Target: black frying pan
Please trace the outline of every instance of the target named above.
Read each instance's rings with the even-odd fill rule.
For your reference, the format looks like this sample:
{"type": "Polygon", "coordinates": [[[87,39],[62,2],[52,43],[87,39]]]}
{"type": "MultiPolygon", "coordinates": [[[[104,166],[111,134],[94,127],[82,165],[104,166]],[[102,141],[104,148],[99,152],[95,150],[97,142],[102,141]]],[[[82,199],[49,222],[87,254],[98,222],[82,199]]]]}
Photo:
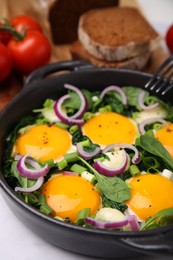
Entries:
{"type": "MultiPolygon", "coordinates": [[[[127,232],[100,230],[89,229],[58,221],[41,213],[35,209],[28,205],[18,198],[14,191],[10,188],[3,176],[2,167],[2,161],[6,137],[17,122],[24,116],[30,113],[32,109],[41,107],[46,98],[56,98],[64,93],[63,87],[64,83],[69,83],[80,88],[86,88],[90,90],[100,90],[111,84],[115,84],[121,86],[130,86],[143,87],[152,75],[144,73],[110,69],[100,69],[79,61],[71,61],[52,64],[42,68],[31,74],[26,81],[26,85],[23,91],[10,102],[0,115],[0,151],[1,165],[0,182],[2,194],[6,202],[17,217],[34,232],[47,241],[59,247],[78,253],[90,256],[108,258],[137,256],[142,254],[167,255],[173,254],[173,225],[149,231],[135,232],[127,232]],[[44,77],[57,71],[63,71],[68,72],[48,78],[44,77]]],[[[171,92],[165,99],[171,102],[171,92]]]]}

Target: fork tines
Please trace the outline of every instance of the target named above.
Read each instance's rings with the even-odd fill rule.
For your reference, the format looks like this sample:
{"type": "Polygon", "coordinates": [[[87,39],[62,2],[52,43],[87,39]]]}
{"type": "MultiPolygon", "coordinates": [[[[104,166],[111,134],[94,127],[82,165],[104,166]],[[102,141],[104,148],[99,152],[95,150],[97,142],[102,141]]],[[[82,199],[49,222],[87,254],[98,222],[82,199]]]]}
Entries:
{"type": "Polygon", "coordinates": [[[147,83],[146,82],[145,88],[153,92],[161,94],[162,96],[166,93],[173,88],[173,55],[171,55],[159,68],[147,83]]]}

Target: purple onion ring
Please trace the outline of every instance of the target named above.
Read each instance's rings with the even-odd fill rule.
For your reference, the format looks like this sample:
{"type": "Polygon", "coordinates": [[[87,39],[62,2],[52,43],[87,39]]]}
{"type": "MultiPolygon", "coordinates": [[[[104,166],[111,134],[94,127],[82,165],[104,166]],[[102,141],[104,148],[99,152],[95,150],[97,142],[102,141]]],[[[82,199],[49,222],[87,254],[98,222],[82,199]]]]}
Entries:
{"type": "Polygon", "coordinates": [[[132,159],[132,161],[135,165],[136,164],[140,161],[140,154],[138,150],[135,146],[129,144],[121,143],[115,143],[117,144],[112,144],[105,147],[102,152],[105,153],[111,150],[112,149],[116,148],[117,147],[121,148],[125,148],[133,150],[135,153],[132,159]]]}
{"type": "Polygon", "coordinates": [[[158,102],[148,106],[147,107],[144,103],[145,91],[142,90],[139,95],[138,98],[138,103],[140,107],[144,110],[148,110],[153,109],[159,106],[159,103],[158,102]]]}
{"type": "Polygon", "coordinates": [[[111,91],[115,91],[119,93],[122,99],[122,103],[125,105],[127,105],[127,97],[123,89],[118,86],[116,86],[112,85],[107,87],[101,92],[100,97],[100,98],[104,99],[103,98],[107,92],[111,91]]]}
{"type": "Polygon", "coordinates": [[[30,178],[32,179],[36,179],[40,177],[44,176],[48,173],[50,168],[47,163],[44,167],[42,167],[33,159],[27,157],[29,156],[27,153],[26,155],[21,157],[18,161],[17,164],[17,168],[20,174],[24,177],[30,178]],[[33,167],[32,169],[27,167],[26,164],[26,163],[31,165],[33,167]]]}
{"type": "Polygon", "coordinates": [[[76,145],[78,154],[84,159],[88,160],[91,159],[100,153],[101,150],[100,147],[96,147],[95,150],[94,150],[91,152],[86,152],[83,148],[83,147],[80,143],[76,143],[78,144],[76,145]]]}
{"type": "Polygon", "coordinates": [[[160,118],[150,118],[148,119],[147,119],[141,122],[138,127],[139,128],[139,132],[142,134],[146,133],[145,132],[145,126],[149,124],[151,124],[157,122],[162,123],[160,124],[166,125],[167,123],[164,119],[160,118]]]}
{"type": "Polygon", "coordinates": [[[97,228],[104,229],[118,229],[123,227],[127,225],[128,223],[128,218],[123,219],[125,220],[117,221],[110,222],[106,221],[99,221],[95,219],[88,217],[86,219],[85,217],[85,222],[97,228]]]}
{"type": "Polygon", "coordinates": [[[128,163],[128,157],[127,153],[123,150],[123,160],[121,164],[121,165],[118,166],[113,168],[106,166],[100,161],[98,159],[95,163],[94,161],[93,167],[101,174],[105,176],[112,177],[118,175],[119,175],[126,170],[128,163]]]}
{"type": "Polygon", "coordinates": [[[70,94],[69,96],[68,94],[61,97],[55,102],[54,109],[55,113],[60,120],[64,123],[68,124],[72,124],[83,125],[84,123],[84,119],[83,121],[82,117],[85,112],[87,108],[87,102],[85,97],[81,90],[71,85],[67,84],[65,84],[64,87],[73,91],[79,96],[81,103],[81,105],[79,109],[75,114],[71,116],[67,116],[67,115],[62,109],[62,105],[64,101],[70,98],[70,94]]]}
{"type": "Polygon", "coordinates": [[[15,187],[15,192],[19,192],[28,193],[33,192],[39,189],[42,185],[44,181],[44,177],[39,177],[33,186],[29,188],[15,187]]]}

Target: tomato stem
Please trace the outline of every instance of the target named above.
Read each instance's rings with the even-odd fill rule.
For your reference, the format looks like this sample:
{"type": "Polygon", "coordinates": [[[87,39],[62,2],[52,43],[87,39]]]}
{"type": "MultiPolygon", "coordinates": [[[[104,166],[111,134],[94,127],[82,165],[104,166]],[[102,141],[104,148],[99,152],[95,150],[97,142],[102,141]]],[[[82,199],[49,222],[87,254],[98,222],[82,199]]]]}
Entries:
{"type": "Polygon", "coordinates": [[[13,28],[9,23],[5,23],[2,25],[0,25],[0,30],[4,30],[9,32],[12,36],[14,36],[17,41],[21,41],[25,36],[25,34],[24,30],[20,33],[13,28]]]}

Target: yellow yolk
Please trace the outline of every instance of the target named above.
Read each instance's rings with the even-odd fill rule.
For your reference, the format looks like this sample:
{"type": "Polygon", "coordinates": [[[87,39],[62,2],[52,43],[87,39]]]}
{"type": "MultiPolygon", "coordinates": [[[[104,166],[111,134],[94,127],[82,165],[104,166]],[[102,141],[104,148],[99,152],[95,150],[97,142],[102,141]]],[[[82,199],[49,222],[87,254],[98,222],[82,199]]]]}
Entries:
{"type": "Polygon", "coordinates": [[[40,160],[40,161],[44,161],[52,159],[57,159],[65,154],[69,149],[71,145],[71,138],[69,132],[57,126],[38,125],[31,128],[25,133],[20,136],[17,140],[16,146],[15,149],[15,153],[18,153],[22,155],[29,154],[33,157],[40,160]]]}
{"type": "Polygon", "coordinates": [[[167,150],[170,154],[173,159],[173,124],[169,124],[163,127],[159,130],[157,132],[155,136],[163,145],[167,150]]]}
{"type": "Polygon", "coordinates": [[[85,208],[90,208],[90,215],[94,214],[98,209],[100,205],[100,197],[99,193],[95,190],[93,185],[89,182],[83,178],[78,176],[73,176],[62,175],[51,178],[46,184],[42,191],[44,195],[45,193],[47,204],[55,211],[55,215],[60,217],[64,219],[69,218],[73,223],[77,218],[78,212],[85,208]]]}
{"type": "Polygon", "coordinates": [[[166,208],[173,207],[173,182],[167,178],[158,174],[146,174],[132,178],[130,182],[129,182],[131,189],[131,198],[126,203],[133,212],[141,219],[145,221],[146,219],[147,218],[152,216],[159,212],[161,210],[166,208]]]}
{"type": "Polygon", "coordinates": [[[94,116],[90,119],[87,122],[83,127],[83,131],[84,135],[86,135],[95,143],[102,145],[107,145],[121,142],[131,144],[134,142],[136,135],[136,128],[133,122],[126,117],[116,113],[112,112],[107,112],[94,116]]]}

